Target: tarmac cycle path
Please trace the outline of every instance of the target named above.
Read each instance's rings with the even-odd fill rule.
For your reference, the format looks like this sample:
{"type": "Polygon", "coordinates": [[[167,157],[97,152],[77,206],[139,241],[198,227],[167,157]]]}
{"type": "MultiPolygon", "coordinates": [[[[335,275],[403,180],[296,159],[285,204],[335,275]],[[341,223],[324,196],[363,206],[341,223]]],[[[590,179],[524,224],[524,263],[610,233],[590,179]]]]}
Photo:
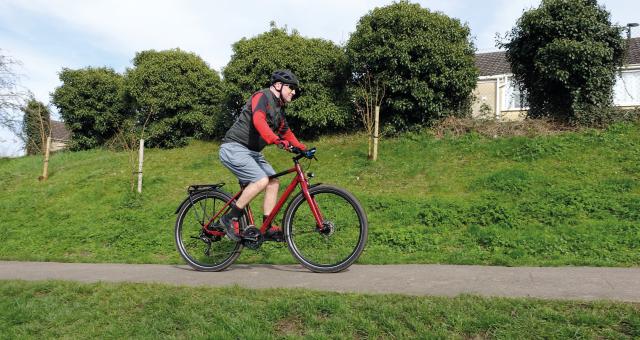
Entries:
{"type": "Polygon", "coordinates": [[[592,267],[513,267],[450,265],[353,265],[343,272],[330,274],[313,273],[298,265],[250,265],[236,264],[221,272],[198,272],[185,265],[122,264],[0,261],[0,280],[67,280],[87,283],[104,282],[156,283],[191,286],[238,286],[255,289],[276,288],[299,288],[323,291],[375,294],[398,294],[428,296],[455,296],[463,294],[497,297],[524,297],[548,299],[585,300],[609,300],[631,302],[640,302],[640,267],[624,268],[592,267]]]}

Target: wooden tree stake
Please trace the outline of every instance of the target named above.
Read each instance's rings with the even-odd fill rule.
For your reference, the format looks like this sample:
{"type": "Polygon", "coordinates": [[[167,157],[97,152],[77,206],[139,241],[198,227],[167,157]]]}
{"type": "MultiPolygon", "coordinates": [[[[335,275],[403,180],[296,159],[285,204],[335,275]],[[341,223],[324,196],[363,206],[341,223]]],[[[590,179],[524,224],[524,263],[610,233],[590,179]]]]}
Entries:
{"type": "Polygon", "coordinates": [[[43,172],[42,176],[38,179],[43,180],[47,180],[48,176],[48,167],[50,151],[51,142],[51,138],[49,135],[46,140],[45,153],[43,172]]]}
{"type": "Polygon", "coordinates": [[[144,145],[144,139],[140,139],[139,152],[139,158],[138,179],[138,184],[137,189],[138,193],[142,193],[142,185],[143,169],[143,165],[144,145]]]}
{"type": "Polygon", "coordinates": [[[373,135],[374,140],[373,151],[373,161],[377,160],[378,147],[379,135],[379,120],[380,106],[376,106],[375,109],[374,131],[374,137],[373,135]]]}

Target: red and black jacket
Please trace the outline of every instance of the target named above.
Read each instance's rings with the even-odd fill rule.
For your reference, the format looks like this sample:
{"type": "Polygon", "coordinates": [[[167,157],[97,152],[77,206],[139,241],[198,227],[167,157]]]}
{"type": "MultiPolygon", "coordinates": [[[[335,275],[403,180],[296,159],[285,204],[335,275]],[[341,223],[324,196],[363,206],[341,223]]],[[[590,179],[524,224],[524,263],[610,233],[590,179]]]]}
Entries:
{"type": "Polygon", "coordinates": [[[284,108],[281,104],[280,100],[267,88],[254,93],[244,106],[240,114],[232,126],[225,135],[222,142],[236,142],[241,144],[251,150],[259,152],[268,144],[274,144],[277,140],[282,139],[286,140],[292,145],[304,150],[304,145],[299,142],[293,133],[289,128],[286,120],[284,108]]]}

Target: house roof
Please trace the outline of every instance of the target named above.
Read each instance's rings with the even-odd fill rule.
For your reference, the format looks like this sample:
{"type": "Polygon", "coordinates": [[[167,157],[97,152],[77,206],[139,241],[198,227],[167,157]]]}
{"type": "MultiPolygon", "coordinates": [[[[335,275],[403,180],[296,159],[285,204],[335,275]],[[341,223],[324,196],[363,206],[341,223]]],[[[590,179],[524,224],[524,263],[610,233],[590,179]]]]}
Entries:
{"type": "Polygon", "coordinates": [[[65,141],[69,141],[70,139],[70,133],[63,122],[51,120],[50,122],[51,130],[51,138],[54,140],[65,141]]]}
{"type": "Polygon", "coordinates": [[[629,43],[629,52],[625,59],[625,64],[640,64],[640,38],[631,38],[629,43]]]}
{"type": "MultiPolygon", "coordinates": [[[[475,63],[480,72],[480,76],[487,76],[505,74],[511,73],[510,66],[506,59],[506,52],[502,51],[497,52],[483,53],[476,54],[475,59],[475,63]]],[[[629,42],[629,52],[625,57],[625,64],[640,64],[640,38],[631,38],[629,42]]]]}
{"type": "Polygon", "coordinates": [[[501,52],[481,53],[475,55],[475,64],[479,71],[479,76],[487,76],[511,73],[510,65],[506,59],[506,52],[500,51],[501,52]]]}

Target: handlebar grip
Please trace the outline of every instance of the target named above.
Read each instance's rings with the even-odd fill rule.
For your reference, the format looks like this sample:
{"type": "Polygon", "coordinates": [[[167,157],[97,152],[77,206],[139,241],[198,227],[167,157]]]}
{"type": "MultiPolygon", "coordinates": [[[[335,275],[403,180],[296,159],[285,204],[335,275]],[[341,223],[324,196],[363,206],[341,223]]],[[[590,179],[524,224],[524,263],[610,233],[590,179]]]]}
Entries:
{"type": "Polygon", "coordinates": [[[293,153],[296,153],[297,155],[294,159],[298,160],[304,157],[304,158],[311,159],[315,158],[316,149],[315,147],[310,149],[304,150],[302,150],[296,147],[293,147],[289,150],[293,153]]]}

